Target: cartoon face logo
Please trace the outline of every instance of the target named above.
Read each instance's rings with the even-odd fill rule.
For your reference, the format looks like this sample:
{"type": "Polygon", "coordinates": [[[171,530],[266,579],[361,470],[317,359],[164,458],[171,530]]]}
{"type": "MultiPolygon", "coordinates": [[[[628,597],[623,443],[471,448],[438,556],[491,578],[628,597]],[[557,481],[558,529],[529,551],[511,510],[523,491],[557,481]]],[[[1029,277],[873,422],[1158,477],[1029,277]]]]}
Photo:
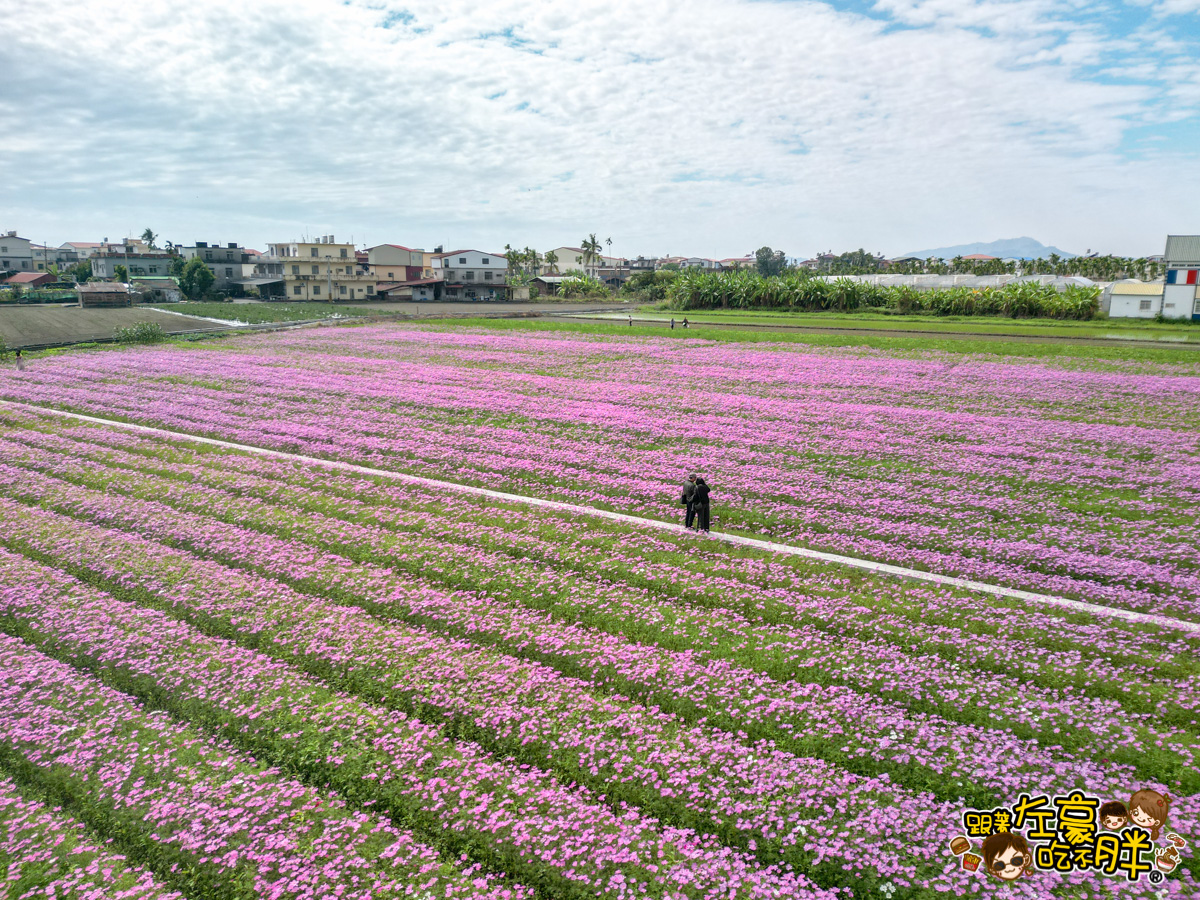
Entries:
{"type": "Polygon", "coordinates": [[[1134,824],[1149,830],[1151,835],[1151,840],[1158,840],[1160,829],[1166,821],[1171,799],[1169,795],[1161,794],[1154,790],[1144,789],[1133,794],[1129,806],[1129,818],[1134,824]]]}
{"type": "Polygon", "coordinates": [[[997,832],[987,837],[983,842],[982,851],[986,870],[991,875],[1003,881],[1012,881],[1029,871],[1033,863],[1033,858],[1027,843],[1021,834],[1009,832],[997,832]]]}
{"type": "Polygon", "coordinates": [[[1129,818],[1129,813],[1124,803],[1117,801],[1111,801],[1102,805],[1099,811],[1101,823],[1106,830],[1117,831],[1124,827],[1129,818]]]}

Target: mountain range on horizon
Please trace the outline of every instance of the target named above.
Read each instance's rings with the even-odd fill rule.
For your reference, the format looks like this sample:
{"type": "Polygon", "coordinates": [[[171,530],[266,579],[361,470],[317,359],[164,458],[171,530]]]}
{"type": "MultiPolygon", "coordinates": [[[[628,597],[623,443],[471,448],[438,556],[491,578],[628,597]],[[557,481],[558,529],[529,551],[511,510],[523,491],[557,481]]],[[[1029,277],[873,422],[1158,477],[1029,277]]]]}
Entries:
{"type": "Polygon", "coordinates": [[[1070,253],[1053,246],[1048,246],[1030,237],[1020,237],[1009,239],[1001,239],[990,242],[980,242],[943,247],[902,254],[895,258],[902,258],[906,256],[927,259],[933,257],[948,260],[958,256],[964,256],[974,254],[984,254],[1000,258],[1011,258],[1028,259],[1047,258],[1053,253],[1064,259],[1073,258],[1079,254],[1070,253]]]}

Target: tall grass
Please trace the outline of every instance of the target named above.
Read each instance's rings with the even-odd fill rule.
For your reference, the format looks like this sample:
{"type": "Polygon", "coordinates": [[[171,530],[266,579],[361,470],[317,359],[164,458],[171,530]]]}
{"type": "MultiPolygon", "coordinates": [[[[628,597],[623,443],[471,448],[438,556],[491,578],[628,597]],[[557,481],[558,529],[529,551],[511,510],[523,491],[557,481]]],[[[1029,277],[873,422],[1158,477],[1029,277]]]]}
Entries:
{"type": "Polygon", "coordinates": [[[805,311],[850,311],[869,308],[942,315],[980,315],[1074,319],[1094,319],[1099,309],[1099,287],[1069,286],[1061,292],[1053,286],[1030,282],[1015,283],[999,288],[956,287],[921,291],[909,286],[880,286],[848,279],[822,280],[805,273],[789,272],[777,277],[764,277],[748,269],[724,273],[682,272],[668,290],[668,305],[680,310],[725,308],[736,309],[784,308],[805,311]]]}

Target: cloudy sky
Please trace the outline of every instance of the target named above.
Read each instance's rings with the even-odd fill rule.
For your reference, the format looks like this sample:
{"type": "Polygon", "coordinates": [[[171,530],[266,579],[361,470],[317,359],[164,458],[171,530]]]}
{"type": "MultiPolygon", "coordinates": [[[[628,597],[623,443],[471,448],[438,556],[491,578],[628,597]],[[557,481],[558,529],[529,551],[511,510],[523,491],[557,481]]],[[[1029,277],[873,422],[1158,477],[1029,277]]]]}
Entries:
{"type": "Polygon", "coordinates": [[[390,2],[383,0],[205,0],[199,3],[72,0],[0,0],[0,228],[54,243],[138,234],[147,225],[174,242],[235,241],[250,246],[326,233],[361,244],[554,247],[595,232],[621,254],[741,255],[766,243],[794,255],[862,247],[888,254],[956,243],[1028,235],[1073,252],[1161,253],[1166,233],[1200,233],[1200,0],[849,0],[842,2],[743,0],[593,0],[390,2]]]}

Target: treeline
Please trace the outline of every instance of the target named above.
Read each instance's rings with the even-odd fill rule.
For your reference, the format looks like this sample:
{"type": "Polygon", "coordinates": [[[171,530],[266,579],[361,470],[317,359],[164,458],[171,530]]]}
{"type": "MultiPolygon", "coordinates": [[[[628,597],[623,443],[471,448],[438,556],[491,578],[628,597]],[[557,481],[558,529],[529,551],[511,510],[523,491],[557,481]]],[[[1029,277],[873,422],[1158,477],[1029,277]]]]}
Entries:
{"type": "Polygon", "coordinates": [[[860,251],[837,256],[819,271],[823,274],[842,275],[883,273],[892,274],[968,274],[972,275],[1037,274],[1086,277],[1098,281],[1112,281],[1129,278],[1147,281],[1160,277],[1165,270],[1163,263],[1155,259],[1108,256],[1093,256],[1064,259],[1053,253],[1050,257],[1030,260],[970,260],[959,257],[951,259],[934,258],[887,264],[882,260],[860,251]]]}
{"type": "Polygon", "coordinates": [[[742,270],[724,273],[682,272],[661,286],[671,309],[789,309],[801,311],[846,311],[874,309],[941,315],[984,315],[1070,319],[1091,319],[1099,312],[1099,287],[1069,286],[1061,292],[1053,286],[1024,281],[998,288],[973,288],[962,286],[921,291],[909,286],[881,286],[848,279],[824,280],[807,273],[791,270],[778,277],[764,277],[752,271],[742,270]]]}

